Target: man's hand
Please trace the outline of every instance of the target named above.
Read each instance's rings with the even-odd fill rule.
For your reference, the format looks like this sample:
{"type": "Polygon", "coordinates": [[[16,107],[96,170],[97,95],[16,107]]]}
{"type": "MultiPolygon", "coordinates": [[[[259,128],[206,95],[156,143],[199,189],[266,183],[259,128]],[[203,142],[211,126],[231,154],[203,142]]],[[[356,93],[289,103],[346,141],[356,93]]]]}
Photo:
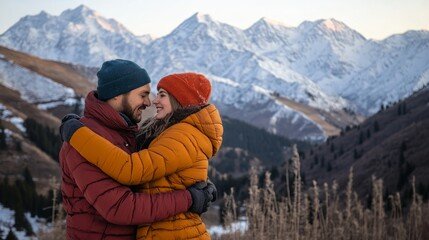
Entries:
{"type": "Polygon", "coordinates": [[[207,211],[213,201],[214,202],[217,198],[217,190],[215,186],[212,182],[208,181],[206,182],[199,182],[195,184],[188,188],[188,190],[191,194],[192,198],[192,204],[189,210],[189,211],[194,213],[201,214],[207,211]]]}
{"type": "Polygon", "coordinates": [[[79,120],[80,118],[81,117],[75,114],[68,114],[63,117],[61,127],[60,125],[60,130],[61,140],[67,142],[69,142],[71,138],[75,131],[77,131],[80,127],[84,126],[79,120]]]}

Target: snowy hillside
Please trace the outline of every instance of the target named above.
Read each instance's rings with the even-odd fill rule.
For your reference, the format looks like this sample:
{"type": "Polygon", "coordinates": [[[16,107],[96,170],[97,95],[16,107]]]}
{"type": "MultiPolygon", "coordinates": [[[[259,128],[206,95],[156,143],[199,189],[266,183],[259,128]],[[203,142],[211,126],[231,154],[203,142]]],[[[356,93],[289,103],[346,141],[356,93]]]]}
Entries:
{"type": "Polygon", "coordinates": [[[21,98],[31,103],[43,103],[57,101],[65,101],[70,98],[73,98],[75,95],[73,90],[35,73],[10,62],[0,59],[0,84],[12,89],[16,90],[21,94],[21,98]]]}
{"type": "MultiPolygon", "coordinates": [[[[164,37],[153,39],[148,35],[136,36],[114,20],[105,18],[85,6],[80,6],[76,9],[64,11],[60,16],[52,16],[44,12],[34,16],[26,16],[0,36],[0,44],[41,57],[99,67],[103,61],[114,58],[124,58],[136,61],[147,69],[155,83],[163,76],[172,72],[195,71],[208,75],[214,84],[213,101],[218,104],[223,114],[243,120],[289,137],[305,139],[322,139],[326,137],[322,128],[306,115],[279,102],[272,96],[278,96],[328,112],[342,112],[352,110],[364,115],[374,114],[382,104],[402,99],[429,82],[429,31],[411,31],[379,41],[367,39],[343,23],[334,19],[306,21],[295,28],[264,18],[244,30],[216,21],[210,16],[199,13],[193,15],[164,37]]],[[[356,120],[340,120],[341,124],[333,124],[337,128],[356,123],[356,120]]]]}

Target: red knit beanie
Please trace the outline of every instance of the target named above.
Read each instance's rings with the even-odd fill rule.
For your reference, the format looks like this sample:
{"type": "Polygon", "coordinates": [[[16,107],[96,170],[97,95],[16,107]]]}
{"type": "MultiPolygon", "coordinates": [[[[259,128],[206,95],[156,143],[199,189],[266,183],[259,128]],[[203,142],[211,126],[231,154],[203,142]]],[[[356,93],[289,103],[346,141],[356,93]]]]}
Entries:
{"type": "Polygon", "coordinates": [[[182,107],[197,106],[205,105],[208,101],[211,93],[211,85],[209,80],[202,74],[194,73],[188,72],[190,73],[184,73],[172,74],[164,77],[158,82],[157,89],[163,88],[170,94],[176,98],[182,107]]]}

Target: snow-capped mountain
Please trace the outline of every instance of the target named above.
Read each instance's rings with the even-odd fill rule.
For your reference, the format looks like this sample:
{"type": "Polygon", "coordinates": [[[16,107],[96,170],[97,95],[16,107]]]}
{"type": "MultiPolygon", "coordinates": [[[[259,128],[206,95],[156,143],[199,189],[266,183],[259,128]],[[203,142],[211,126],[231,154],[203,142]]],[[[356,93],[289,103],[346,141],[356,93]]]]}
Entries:
{"type": "Polygon", "coordinates": [[[220,106],[223,113],[266,128],[280,134],[286,134],[290,137],[296,138],[303,135],[314,140],[323,136],[323,130],[304,116],[276,101],[272,94],[276,93],[294,100],[322,108],[338,110],[348,106],[345,100],[337,97],[327,95],[313,82],[304,76],[289,70],[281,63],[252,51],[252,41],[246,36],[245,32],[231,26],[217,22],[207,15],[195,14],[178,26],[172,33],[152,43],[148,47],[143,64],[150,72],[155,81],[167,73],[189,71],[198,71],[209,75],[213,81],[215,91],[213,95],[213,101],[220,106]],[[290,125],[291,129],[286,126],[290,125]]]}
{"type": "Polygon", "coordinates": [[[49,59],[75,63],[90,66],[98,66],[107,59],[122,58],[130,59],[137,61],[140,59],[144,50],[145,43],[140,40],[122,25],[113,19],[107,19],[101,16],[96,12],[83,5],[75,9],[62,12],[60,16],[53,16],[43,11],[39,14],[34,16],[27,16],[22,18],[14,25],[3,34],[1,35],[0,44],[6,46],[38,56],[49,59]]]}
{"type": "MultiPolygon", "coordinates": [[[[222,113],[268,129],[274,132],[294,138],[320,139],[325,137],[323,128],[307,115],[282,103],[277,97],[285,98],[310,106],[320,112],[341,113],[345,109],[368,115],[377,111],[381,103],[387,103],[402,99],[429,82],[429,31],[412,31],[379,41],[369,40],[342,22],[332,19],[302,22],[297,28],[263,18],[244,30],[214,20],[211,16],[196,13],[182,23],[168,35],[155,39],[148,36],[135,36],[114,20],[104,18],[84,5],[75,9],[65,11],[59,16],[51,16],[43,12],[38,15],[25,17],[0,36],[0,44],[41,57],[100,67],[103,61],[114,58],[126,58],[136,61],[147,69],[155,83],[163,76],[172,72],[191,71],[201,72],[209,76],[214,85],[213,102],[219,105],[222,113]]],[[[334,127],[342,127],[357,120],[349,120],[334,127]]]]}

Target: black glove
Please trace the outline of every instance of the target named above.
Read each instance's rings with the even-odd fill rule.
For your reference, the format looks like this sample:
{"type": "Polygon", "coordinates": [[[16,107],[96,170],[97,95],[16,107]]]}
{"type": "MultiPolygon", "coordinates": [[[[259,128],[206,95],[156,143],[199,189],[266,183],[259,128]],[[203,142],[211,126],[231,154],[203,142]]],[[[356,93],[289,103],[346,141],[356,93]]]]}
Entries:
{"type": "Polygon", "coordinates": [[[210,191],[208,192],[212,194],[213,198],[211,201],[211,202],[215,202],[217,199],[217,190],[215,185],[208,179],[207,182],[207,190],[210,191]]]}
{"type": "Polygon", "coordinates": [[[85,126],[79,120],[80,118],[81,117],[75,114],[68,114],[63,117],[61,127],[60,125],[60,130],[61,140],[64,141],[69,142],[72,136],[80,127],[85,126]]]}
{"type": "Polygon", "coordinates": [[[217,191],[216,188],[213,183],[209,182],[199,182],[195,184],[188,188],[188,190],[190,193],[192,197],[192,204],[189,210],[189,211],[194,213],[201,214],[207,211],[213,201],[216,200],[217,191]]]}

